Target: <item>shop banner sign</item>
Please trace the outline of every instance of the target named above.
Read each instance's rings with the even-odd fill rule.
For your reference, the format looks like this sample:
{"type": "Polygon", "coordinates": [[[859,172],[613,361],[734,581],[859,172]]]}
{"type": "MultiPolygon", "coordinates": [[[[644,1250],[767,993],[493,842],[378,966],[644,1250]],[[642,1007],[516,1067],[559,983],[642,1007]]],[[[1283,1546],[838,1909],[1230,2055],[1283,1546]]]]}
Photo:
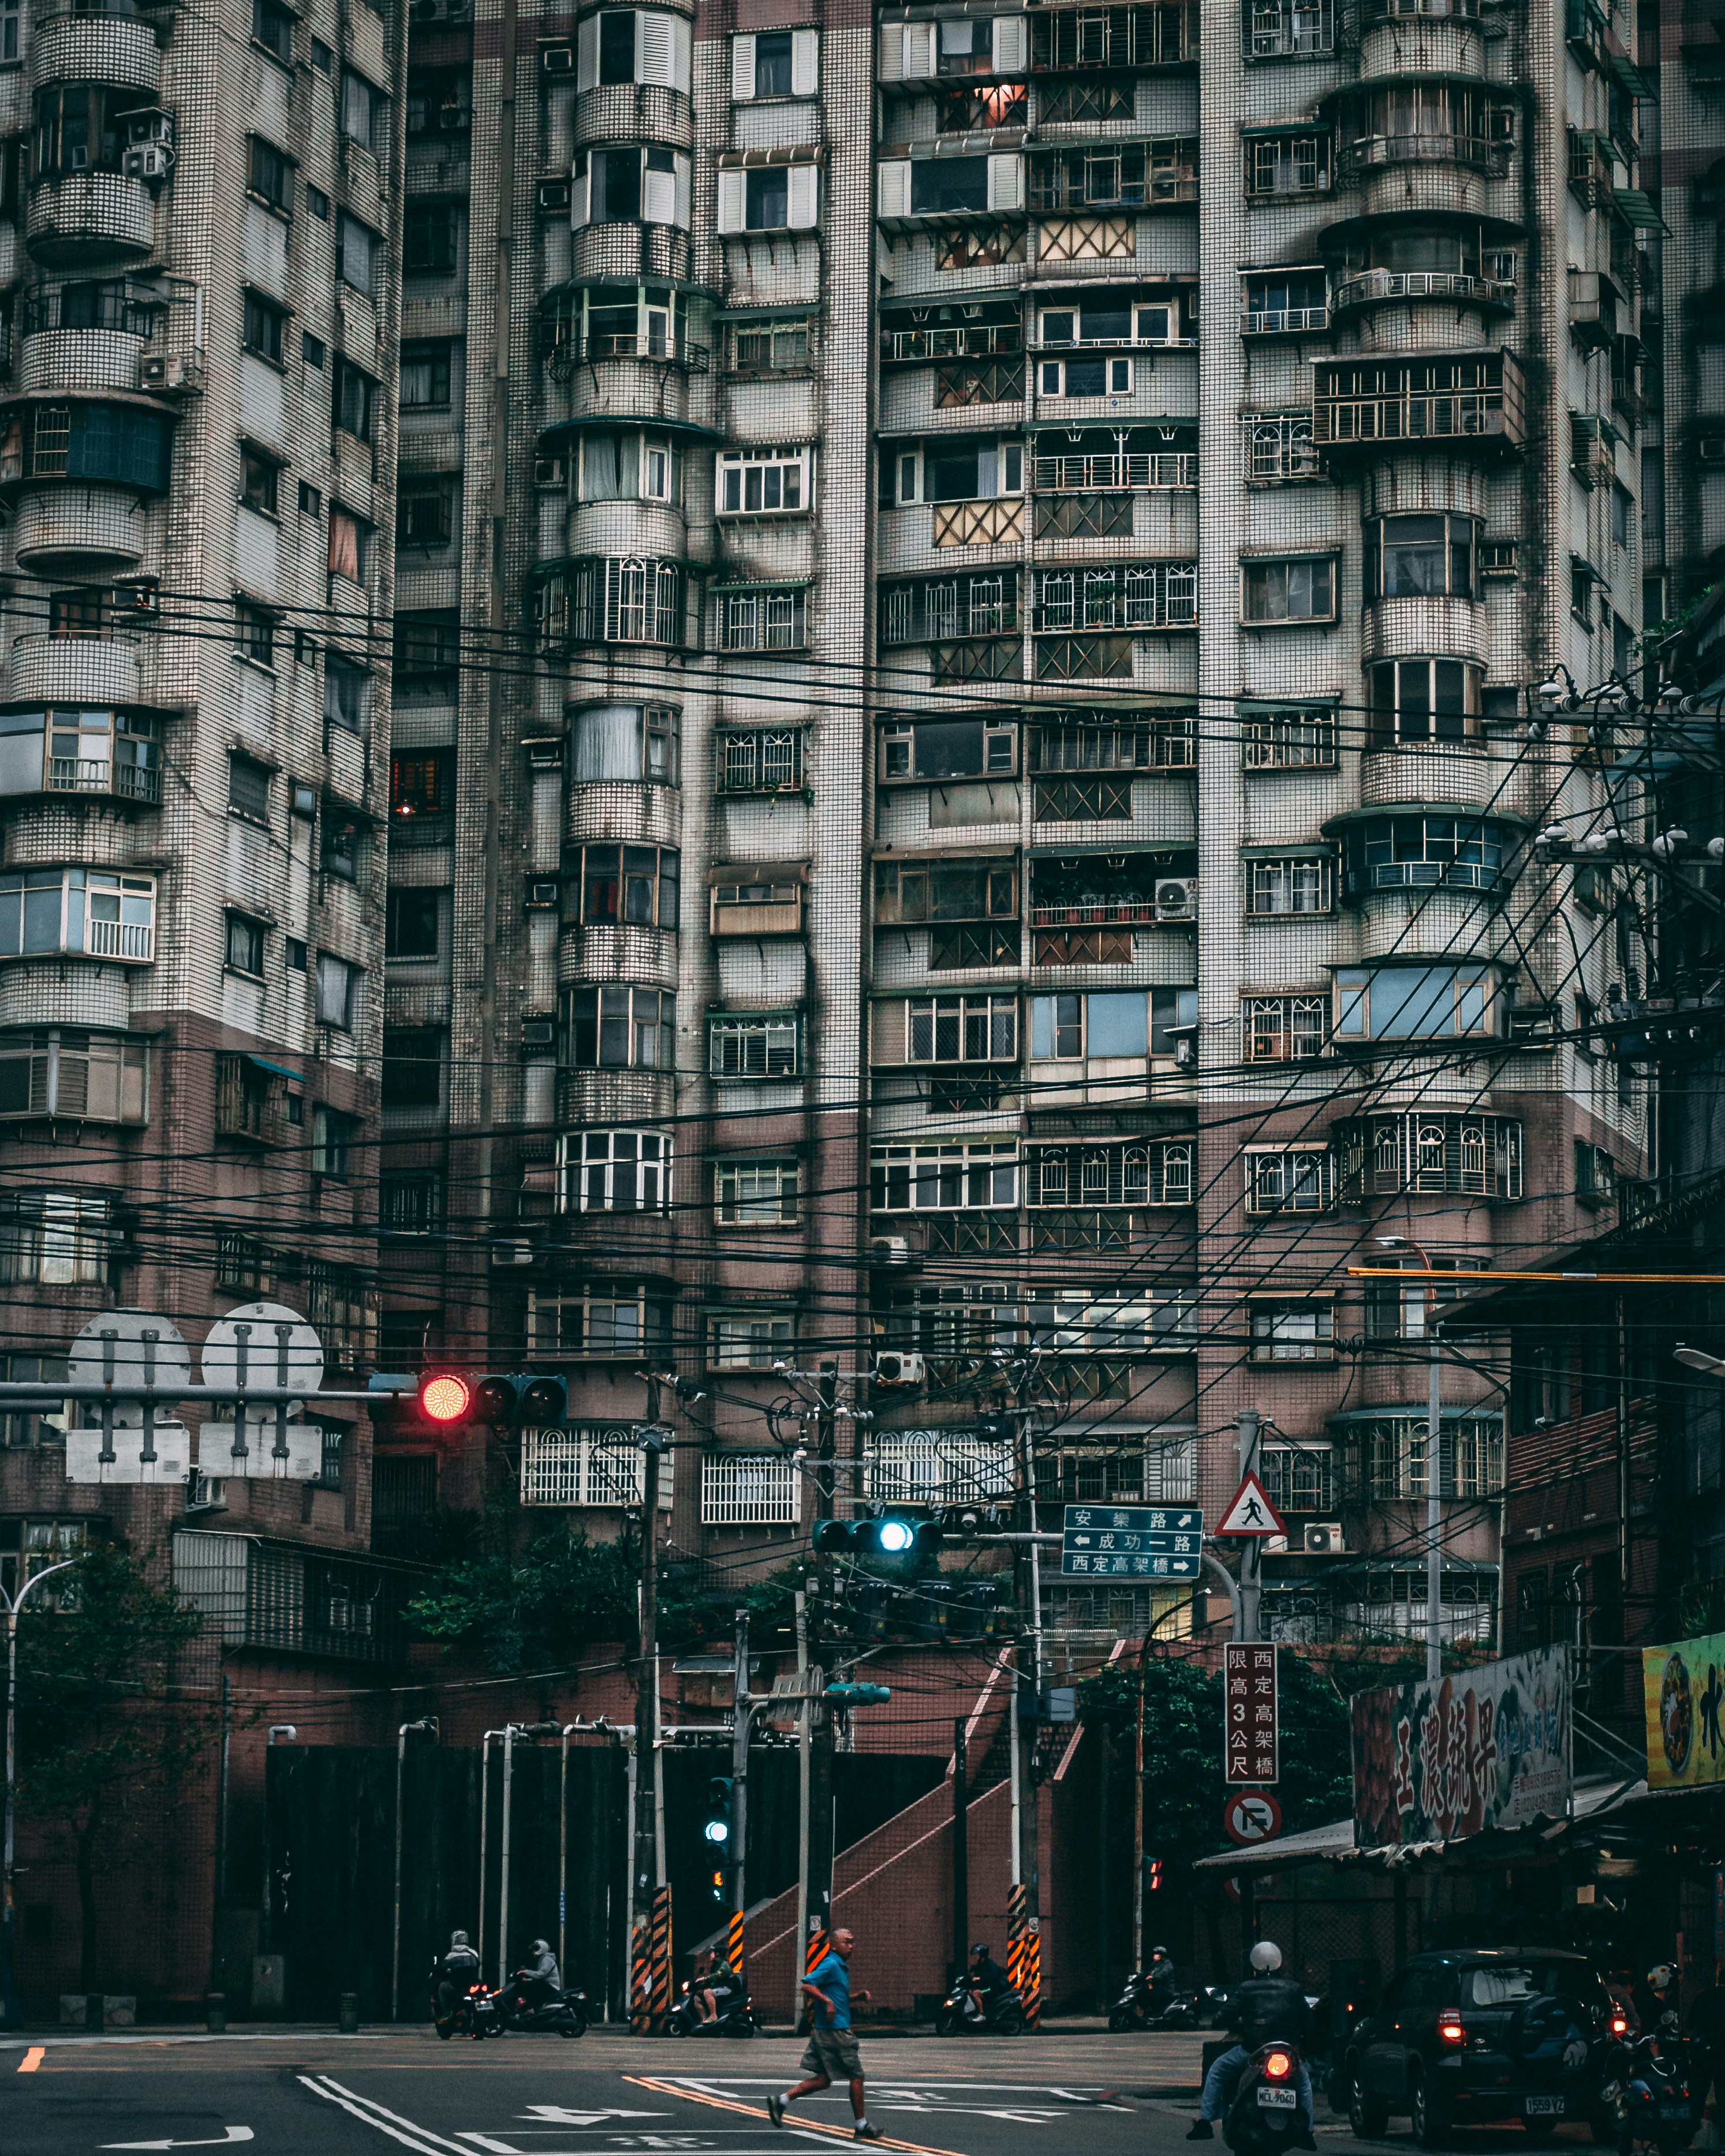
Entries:
{"type": "Polygon", "coordinates": [[[1651,1789],[1704,1786],[1725,1783],[1725,1732],[1722,1732],[1722,1708],[1725,1708],[1725,1633],[1642,1650],[1642,1662],[1648,1784],[1651,1789]]]}
{"type": "Polygon", "coordinates": [[[1360,1695],[1351,1699],[1353,1768],[1356,1847],[1384,1847],[1454,1839],[1564,1815],[1571,1792],[1570,1697],[1567,1650],[1560,1646],[1360,1695]]]}

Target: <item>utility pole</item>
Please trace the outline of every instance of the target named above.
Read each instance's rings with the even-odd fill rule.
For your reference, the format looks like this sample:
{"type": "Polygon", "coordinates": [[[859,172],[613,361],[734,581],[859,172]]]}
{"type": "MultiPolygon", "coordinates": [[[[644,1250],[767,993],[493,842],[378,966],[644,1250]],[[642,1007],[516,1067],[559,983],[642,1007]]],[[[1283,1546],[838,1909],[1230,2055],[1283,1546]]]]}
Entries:
{"type": "MultiPolygon", "coordinates": [[[[1255,1536],[1245,1540],[1241,1552],[1239,1584],[1239,1604],[1235,1630],[1236,1640],[1255,1643],[1261,1638],[1260,1615],[1262,1548],[1260,1537],[1255,1536]]],[[[1260,1413],[1255,1409],[1240,1409],[1238,1413],[1237,1451],[1241,1480],[1257,1471],[1260,1424],[1260,1413]]]]}
{"type": "Polygon", "coordinates": [[[1030,1536],[1024,1546],[1024,1572],[1029,1604],[1029,1630],[1020,1639],[1015,1656],[1013,1744],[1014,1789],[1012,1881],[1009,1905],[1009,1974],[1024,1998],[1028,2025],[1034,2028],[1040,2019],[1040,1802],[1034,1768],[1041,1710],[1041,1628],[1040,1550],[1031,1430],[1032,1414],[1021,1390],[1018,1409],[1020,1467],[1030,1536]]]}
{"type": "Polygon", "coordinates": [[[962,1716],[954,1721],[952,1817],[952,1980],[963,1973],[968,1964],[968,1784],[967,1722],[962,1716]]]}
{"type": "Polygon", "coordinates": [[[660,1464],[666,1435],[659,1424],[661,1389],[656,1375],[646,1379],[648,1424],[641,1436],[643,1460],[639,1648],[634,1739],[635,1763],[631,1881],[633,1913],[630,1951],[630,2018],[632,2032],[639,2035],[655,2034],[661,2025],[669,1991],[669,1889],[660,1890],[657,1797],[659,1768],[659,1678],[657,1643],[656,1527],[660,1464]]]}
{"type": "Polygon", "coordinates": [[[738,1609],[735,1615],[732,1783],[732,1916],[727,1958],[739,1981],[744,1979],[746,1963],[747,1786],[748,1765],[754,1705],[749,1696],[749,1621],[747,1609],[738,1609]]]}
{"type": "Polygon", "coordinates": [[[1435,1282],[1427,1286],[1426,1322],[1428,1337],[1428,1440],[1426,1522],[1426,1677],[1435,1686],[1441,1677],[1441,1585],[1442,1567],[1441,1531],[1441,1359],[1436,1323],[1437,1298],[1435,1282]]]}
{"type": "Polygon", "coordinates": [[[0,1610],[3,1610],[7,1636],[7,1675],[3,1840],[3,1901],[0,1901],[0,2029],[18,2027],[20,2015],[14,1989],[14,1832],[16,1761],[17,1627],[25,1597],[56,1573],[78,1561],[68,1558],[31,1575],[9,1599],[0,1588],[0,1610]]]}
{"type": "Polygon", "coordinates": [[[231,1677],[224,1672],[220,1683],[220,1737],[218,1755],[218,1797],[212,1901],[209,1992],[220,1991],[221,1921],[227,1868],[231,1714],[231,1677]]]}
{"type": "MultiPolygon", "coordinates": [[[[801,1974],[824,1953],[831,1916],[833,1835],[833,1758],[834,1735],[832,1712],[811,1698],[803,1702],[803,1712],[813,1724],[809,1745],[809,1794],[802,1851],[803,1931],[798,1949],[804,1958],[796,1974],[793,2026],[803,2013],[801,1974]]],[[[836,1474],[835,1443],[838,1368],[835,1361],[825,1361],[819,1367],[815,1452],[812,1476],[814,1522],[833,1517],[836,1474]]],[[[819,1591],[814,1614],[811,1661],[826,1667],[826,1645],[818,1633],[822,1613],[830,1604],[834,1573],[832,1555],[817,1552],[815,1560],[819,1591]]]]}

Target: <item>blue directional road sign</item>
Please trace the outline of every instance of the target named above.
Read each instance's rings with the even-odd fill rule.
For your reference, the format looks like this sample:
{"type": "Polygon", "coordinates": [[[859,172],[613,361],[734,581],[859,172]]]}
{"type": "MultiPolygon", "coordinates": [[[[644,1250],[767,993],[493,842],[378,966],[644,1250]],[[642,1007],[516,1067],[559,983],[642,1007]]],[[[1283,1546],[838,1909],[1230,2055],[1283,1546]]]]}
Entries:
{"type": "Polygon", "coordinates": [[[1065,1507],[1061,1566],[1062,1575],[1096,1578],[1196,1579],[1201,1576],[1204,1519],[1198,1507],[1079,1505],[1065,1507]]]}

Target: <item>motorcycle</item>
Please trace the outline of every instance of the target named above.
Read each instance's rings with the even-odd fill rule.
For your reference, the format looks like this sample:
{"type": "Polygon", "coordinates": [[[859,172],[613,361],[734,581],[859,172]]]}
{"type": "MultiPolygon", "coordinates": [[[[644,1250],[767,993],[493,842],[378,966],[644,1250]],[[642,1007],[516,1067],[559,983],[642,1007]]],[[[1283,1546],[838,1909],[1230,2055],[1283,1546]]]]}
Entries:
{"type": "Polygon", "coordinates": [[[676,2037],[721,2037],[747,2041],[757,2035],[759,2025],[752,2012],[752,1997],[744,1991],[715,1989],[716,2020],[703,2021],[694,1986],[685,1981],[667,2017],[667,2033],[676,2037]]]}
{"type": "Polygon", "coordinates": [[[1291,2043],[1273,2042],[1261,2047],[1243,2065],[1224,2109],[1223,2126],[1224,2143],[1238,2156],[1281,2156],[1307,2128],[1300,2113],[1299,2071],[1301,2055],[1291,2043]]]}
{"type": "Polygon", "coordinates": [[[496,2009],[496,1995],[480,1980],[475,1980],[458,1997],[453,2013],[447,2017],[438,2017],[434,2002],[434,2018],[439,2037],[446,2042],[458,2034],[479,2041],[502,2034],[502,2025],[496,2009]]]}
{"type": "Polygon", "coordinates": [[[588,2031],[590,2009],[586,1994],[580,1989],[559,1990],[549,1986],[547,1996],[536,2000],[530,1997],[529,1979],[517,1971],[493,1997],[498,2033],[552,2034],[567,2038],[578,2038],[588,2031]]]}
{"type": "Polygon", "coordinates": [[[1701,2105],[1689,2082],[1686,2047],[1676,2034],[1675,2015],[1666,2015],[1656,2030],[1635,2043],[1616,2099],[1619,2156],[1630,2156],[1637,2146],[1656,2149],[1659,2156],[1678,2156],[1692,2141],[1701,2123],[1701,2105]]]}
{"type": "Polygon", "coordinates": [[[985,1998],[979,2010],[965,1979],[959,1978],[936,2012],[936,2033],[946,2037],[963,2030],[1004,2035],[1022,2034],[1027,2025],[1023,1999],[1016,1989],[1004,1989],[985,1998]]]}
{"type": "Polygon", "coordinates": [[[1199,2027],[1202,2009],[1199,1994],[1169,1984],[1154,1983],[1142,1971],[1136,1971],[1128,1976],[1121,1994],[1109,2011],[1108,2027],[1114,2034],[1131,2030],[1189,2029],[1199,2027]]]}

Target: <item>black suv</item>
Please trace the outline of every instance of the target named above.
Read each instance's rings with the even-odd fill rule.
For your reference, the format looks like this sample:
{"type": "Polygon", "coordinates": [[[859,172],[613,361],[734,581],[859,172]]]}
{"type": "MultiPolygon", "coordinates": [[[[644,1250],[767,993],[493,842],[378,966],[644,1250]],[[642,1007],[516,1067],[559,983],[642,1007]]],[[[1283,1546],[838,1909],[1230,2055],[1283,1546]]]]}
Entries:
{"type": "Polygon", "coordinates": [[[1343,2048],[1342,2076],[1352,2128],[1361,2137],[1379,2137],[1391,2112],[1410,2114],[1414,2141],[1426,2150],[1441,2148],[1451,2122],[1517,2117],[1532,2138],[1545,2140],[1565,2118],[1598,2122],[1600,2067],[1610,2046],[1611,2001],[1599,1971],[1584,1957],[1558,1951],[1454,1950],[1416,1955],[1392,1979],[1375,2010],[1354,2026],[1343,2048]]]}

